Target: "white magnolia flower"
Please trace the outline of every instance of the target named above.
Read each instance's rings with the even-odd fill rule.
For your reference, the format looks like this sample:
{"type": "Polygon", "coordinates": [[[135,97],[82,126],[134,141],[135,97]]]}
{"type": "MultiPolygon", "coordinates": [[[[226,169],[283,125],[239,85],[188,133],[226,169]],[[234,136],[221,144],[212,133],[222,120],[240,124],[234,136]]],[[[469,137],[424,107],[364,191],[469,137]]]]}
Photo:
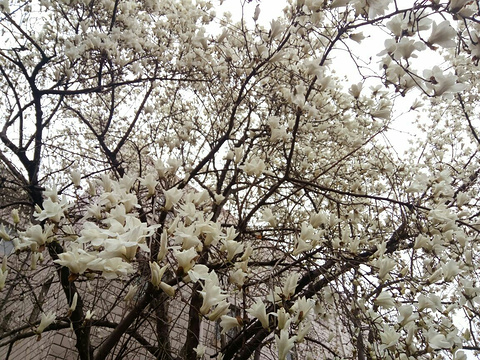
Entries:
{"type": "Polygon", "coordinates": [[[227,315],[222,315],[220,325],[222,329],[222,331],[221,333],[223,334],[233,328],[241,326],[241,325],[236,317],[232,317],[227,315]]]}
{"type": "Polygon", "coordinates": [[[257,157],[252,157],[249,161],[245,162],[245,164],[239,167],[246,173],[246,174],[250,176],[252,175],[258,177],[263,173],[266,167],[266,166],[265,162],[261,159],[257,157]]]}
{"type": "Polygon", "coordinates": [[[303,295],[303,297],[298,298],[292,306],[291,308],[295,313],[294,322],[298,323],[304,320],[308,315],[310,311],[314,306],[315,304],[313,299],[306,299],[303,295]]]}
{"type": "Polygon", "coordinates": [[[414,310],[413,306],[409,305],[403,305],[398,308],[398,310],[399,314],[397,320],[398,323],[404,326],[405,325],[417,319],[418,319],[418,314],[413,311],[414,310]]]}
{"type": "Polygon", "coordinates": [[[297,286],[300,275],[300,274],[296,272],[291,274],[287,277],[287,278],[284,284],[282,291],[283,296],[287,299],[289,299],[295,292],[295,290],[297,286]]]}
{"type": "Polygon", "coordinates": [[[295,256],[301,253],[308,251],[312,249],[312,245],[311,243],[307,243],[302,237],[296,237],[296,240],[294,245],[294,249],[292,255],[295,256]]]}
{"type": "Polygon", "coordinates": [[[42,221],[48,219],[52,220],[54,222],[58,223],[63,217],[65,211],[73,205],[69,204],[65,196],[62,196],[61,203],[52,201],[51,198],[48,198],[43,201],[43,210],[39,213],[34,213],[34,215],[38,220],[42,221]]]}
{"type": "Polygon", "coordinates": [[[207,349],[205,345],[199,344],[198,346],[193,349],[196,353],[197,358],[201,358],[205,355],[206,349],[207,349]]]}
{"type": "Polygon", "coordinates": [[[437,332],[434,327],[429,327],[428,332],[427,331],[426,336],[429,346],[435,350],[440,349],[449,349],[453,344],[449,341],[447,339],[443,334],[437,332]]]}
{"type": "Polygon", "coordinates": [[[383,331],[380,332],[380,336],[382,344],[380,345],[380,349],[383,350],[392,349],[396,347],[398,342],[400,338],[401,334],[397,333],[395,329],[384,323],[383,326],[383,331]]]}
{"type": "Polygon", "coordinates": [[[164,282],[162,282],[159,284],[159,288],[165,292],[168,296],[173,297],[175,294],[175,288],[172,286],[164,282]]]}
{"type": "Polygon", "coordinates": [[[247,277],[247,273],[244,272],[243,269],[240,268],[231,274],[229,278],[231,282],[235,284],[239,287],[241,288],[244,284],[247,277]]]}
{"type": "Polygon", "coordinates": [[[76,243],[70,243],[70,250],[57,255],[59,259],[53,261],[56,263],[69,268],[72,274],[83,274],[89,266],[89,265],[93,260],[97,259],[96,253],[89,253],[84,250],[76,243]]]}
{"type": "Polygon", "coordinates": [[[174,205],[179,201],[183,194],[183,192],[177,188],[175,187],[168,190],[164,191],[165,199],[165,205],[164,207],[166,211],[171,210],[174,205]]]}
{"type": "Polygon", "coordinates": [[[445,48],[451,48],[456,46],[456,42],[452,39],[456,36],[456,31],[450,24],[448,20],[446,20],[437,25],[435,21],[433,22],[432,27],[432,32],[430,36],[427,41],[427,44],[431,47],[435,49],[434,44],[437,44],[445,48]]]}
{"type": "Polygon", "coordinates": [[[254,12],[253,19],[255,21],[257,21],[259,17],[261,9],[260,11],[260,7],[258,3],[257,5],[254,12]]]}
{"type": "Polygon", "coordinates": [[[19,211],[18,209],[13,209],[11,212],[12,219],[14,224],[16,225],[19,224],[20,220],[19,211]]]}
{"type": "Polygon", "coordinates": [[[446,94],[450,94],[457,93],[464,90],[467,85],[457,82],[458,77],[452,73],[444,74],[442,70],[436,65],[432,70],[428,70],[428,69],[424,71],[424,76],[427,80],[426,87],[433,90],[433,94],[436,96],[440,96],[446,94]]]}
{"type": "Polygon", "coordinates": [[[40,334],[51,324],[52,324],[56,317],[56,314],[53,312],[48,312],[47,314],[43,313],[41,315],[41,321],[39,325],[35,331],[35,333],[40,334]]]}
{"type": "Polygon", "coordinates": [[[77,304],[78,298],[78,294],[76,291],[73,297],[71,305],[69,309],[69,310],[70,315],[73,311],[75,311],[77,304]]]}
{"type": "Polygon", "coordinates": [[[9,233],[6,229],[3,223],[2,225],[1,223],[0,228],[0,238],[4,240],[5,241],[10,241],[11,239],[9,233]]]}
{"type": "Polygon", "coordinates": [[[396,60],[414,58],[418,56],[413,52],[418,51],[423,51],[426,47],[424,43],[420,41],[416,41],[412,39],[406,38],[408,37],[403,37],[396,45],[394,50],[393,55],[396,60]]]}
{"type": "Polygon", "coordinates": [[[147,188],[148,192],[148,196],[151,196],[155,194],[156,187],[158,183],[155,176],[152,174],[147,174],[147,175],[144,179],[140,179],[140,183],[147,188]]]}
{"type": "Polygon", "coordinates": [[[125,300],[128,304],[128,302],[132,301],[136,294],[138,289],[138,285],[130,285],[128,289],[127,293],[124,298],[124,302],[125,300]]]}
{"type": "Polygon", "coordinates": [[[464,6],[471,2],[471,0],[450,0],[448,8],[453,13],[459,12],[464,6]]]}
{"type": "Polygon", "coordinates": [[[178,270],[184,274],[187,274],[190,269],[195,265],[195,260],[198,256],[198,254],[194,247],[188,249],[183,251],[179,251],[175,249],[174,250],[174,254],[177,260],[178,266],[178,270]]]}
{"type": "Polygon", "coordinates": [[[208,319],[211,321],[215,321],[219,319],[222,316],[227,314],[229,310],[229,305],[230,305],[226,300],[222,300],[208,316],[208,319]]]}
{"type": "Polygon", "coordinates": [[[269,325],[269,320],[266,311],[265,305],[261,299],[258,299],[255,304],[254,304],[248,309],[246,311],[261,322],[263,328],[268,329],[269,325]]]}
{"type": "Polygon", "coordinates": [[[383,15],[390,4],[392,0],[369,0],[367,1],[368,7],[368,17],[369,19],[373,19],[380,15],[383,15]]]}
{"type": "Polygon", "coordinates": [[[228,296],[220,287],[218,282],[218,278],[215,272],[212,271],[209,277],[205,281],[203,285],[203,291],[199,291],[203,298],[203,302],[201,307],[200,312],[205,315],[209,312],[211,307],[218,304],[227,298],[228,296]]]}
{"type": "Polygon", "coordinates": [[[330,4],[330,8],[334,8],[343,7],[347,5],[352,0],[335,0],[330,4]]]}
{"type": "Polygon", "coordinates": [[[234,256],[242,252],[244,248],[243,244],[234,240],[224,240],[222,250],[226,250],[227,252],[227,260],[230,261],[234,258],[234,256]]]}
{"type": "Polygon", "coordinates": [[[4,269],[0,269],[0,292],[5,286],[6,281],[8,274],[8,270],[4,269]]]}
{"type": "Polygon", "coordinates": [[[289,337],[288,330],[283,328],[280,332],[280,337],[276,335],[275,334],[275,339],[279,355],[279,360],[285,360],[288,354],[293,347],[295,342],[297,338],[297,336],[289,337]]]}
{"type": "Polygon", "coordinates": [[[121,258],[116,257],[107,259],[101,258],[97,258],[91,261],[87,264],[87,268],[88,268],[94,271],[101,271],[104,278],[109,279],[114,279],[120,276],[125,276],[134,272],[135,271],[132,265],[122,260],[121,258]]]}
{"type": "Polygon", "coordinates": [[[375,305],[382,307],[387,309],[395,306],[395,302],[393,298],[390,293],[383,291],[382,291],[374,301],[375,305]]]}
{"type": "Polygon", "coordinates": [[[459,265],[456,261],[452,259],[447,263],[442,266],[442,270],[444,278],[445,281],[448,282],[452,281],[455,276],[461,272],[459,265]]]}
{"type": "Polygon", "coordinates": [[[291,322],[291,319],[289,313],[285,311],[286,310],[282,307],[283,308],[278,309],[275,315],[277,316],[277,326],[280,330],[288,328],[291,322]]]}
{"type": "Polygon", "coordinates": [[[159,287],[162,280],[163,275],[166,270],[168,266],[169,265],[166,265],[161,268],[158,263],[154,262],[149,262],[149,264],[151,272],[151,281],[154,286],[158,288],[159,287]]]}
{"type": "Polygon", "coordinates": [[[70,176],[75,187],[80,187],[81,177],[81,173],[77,170],[73,170],[70,172],[70,176]]]}
{"type": "Polygon", "coordinates": [[[298,343],[303,341],[305,336],[309,333],[312,328],[312,324],[311,322],[307,322],[305,323],[301,323],[304,325],[300,326],[300,327],[297,333],[297,341],[298,343]]]}
{"type": "Polygon", "coordinates": [[[85,315],[85,321],[90,321],[95,311],[89,310],[88,309],[85,315]]]}

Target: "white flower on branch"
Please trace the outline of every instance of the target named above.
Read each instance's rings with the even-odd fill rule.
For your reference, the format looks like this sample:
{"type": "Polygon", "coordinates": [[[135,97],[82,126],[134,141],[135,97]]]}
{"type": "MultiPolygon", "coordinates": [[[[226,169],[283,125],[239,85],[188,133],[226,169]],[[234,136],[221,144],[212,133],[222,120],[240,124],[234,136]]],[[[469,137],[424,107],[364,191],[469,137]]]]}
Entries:
{"type": "Polygon", "coordinates": [[[248,175],[258,177],[264,172],[266,167],[265,162],[261,159],[257,157],[252,157],[249,161],[245,162],[245,164],[239,167],[248,175]]]}
{"type": "Polygon", "coordinates": [[[452,73],[444,74],[442,70],[436,65],[432,70],[428,70],[428,69],[424,71],[424,76],[427,80],[425,84],[427,88],[433,90],[433,95],[436,96],[447,95],[447,97],[452,97],[452,94],[457,93],[466,89],[466,85],[461,83],[457,82],[458,77],[452,73]]]}
{"type": "Polygon", "coordinates": [[[241,325],[238,318],[229,316],[227,315],[222,315],[221,318],[220,327],[222,328],[222,332],[221,333],[223,334],[227,332],[233,328],[241,326],[241,325]]]}
{"type": "Polygon", "coordinates": [[[205,315],[210,311],[211,307],[218,304],[229,296],[220,288],[218,278],[215,272],[212,271],[207,279],[205,279],[203,286],[203,290],[198,292],[203,296],[203,302],[201,307],[200,312],[205,315]]]}
{"type": "Polygon", "coordinates": [[[458,12],[467,4],[473,2],[470,0],[450,0],[449,3],[448,9],[453,13],[457,13],[458,12]]]}
{"type": "Polygon", "coordinates": [[[38,327],[36,328],[35,333],[40,335],[45,329],[55,321],[56,315],[55,313],[50,311],[50,312],[41,314],[41,321],[38,327]]]}
{"type": "Polygon", "coordinates": [[[223,300],[219,303],[218,303],[214,310],[212,312],[208,314],[208,319],[211,321],[217,321],[219,318],[228,313],[230,304],[225,300],[223,300]]]}
{"type": "Polygon", "coordinates": [[[366,3],[368,7],[368,17],[369,19],[373,19],[379,16],[384,14],[390,4],[392,0],[367,0],[366,3]]]}
{"type": "Polygon", "coordinates": [[[155,194],[157,183],[158,185],[158,182],[153,174],[147,174],[147,175],[144,179],[140,179],[140,183],[147,188],[148,192],[148,196],[151,196],[155,194]]]}
{"type": "Polygon", "coordinates": [[[198,254],[194,247],[188,249],[183,251],[179,251],[175,249],[174,248],[174,253],[176,260],[177,258],[178,267],[177,272],[181,274],[187,274],[189,270],[193,267],[198,256],[198,254]]]}
{"type": "Polygon", "coordinates": [[[170,189],[165,191],[164,192],[165,198],[165,203],[164,207],[166,211],[167,211],[171,210],[174,205],[180,200],[183,194],[183,192],[177,188],[175,187],[174,187],[170,189]]]}
{"type": "Polygon", "coordinates": [[[427,45],[433,49],[436,49],[435,44],[437,44],[445,48],[451,48],[456,46],[456,42],[454,40],[456,33],[455,29],[451,26],[449,21],[445,20],[438,24],[434,21],[432,25],[432,31],[427,41],[427,45]]]}
{"type": "Polygon", "coordinates": [[[38,220],[42,221],[48,219],[54,222],[58,223],[64,216],[65,211],[72,206],[67,200],[65,196],[62,196],[60,203],[52,201],[51,198],[48,198],[43,201],[43,210],[39,213],[35,213],[34,215],[38,220]]]}
{"type": "Polygon", "coordinates": [[[375,305],[387,309],[391,308],[395,306],[395,302],[393,298],[390,293],[386,291],[382,291],[377,297],[374,301],[375,305]]]}
{"type": "Polygon", "coordinates": [[[246,310],[249,314],[258,319],[261,323],[263,328],[268,329],[269,327],[269,321],[265,305],[261,299],[258,299],[255,304],[253,304],[250,308],[246,310]]]}
{"type": "Polygon", "coordinates": [[[288,354],[293,347],[298,336],[294,336],[290,337],[287,329],[282,329],[280,332],[280,336],[275,335],[275,340],[277,347],[279,356],[279,360],[285,360],[288,354]]]}
{"type": "Polygon", "coordinates": [[[11,239],[9,232],[10,231],[7,231],[3,223],[2,225],[1,223],[0,228],[0,238],[5,241],[10,241],[11,239]]]}
{"type": "Polygon", "coordinates": [[[401,335],[393,328],[386,324],[383,324],[383,328],[381,332],[380,331],[380,336],[382,344],[380,345],[380,349],[382,350],[386,350],[394,348],[396,346],[401,335]]]}
{"type": "Polygon", "coordinates": [[[164,265],[161,269],[158,263],[154,262],[149,262],[149,264],[151,272],[151,280],[150,280],[153,285],[158,288],[161,282],[162,282],[162,278],[164,273],[168,267],[168,265],[164,265]]]}
{"type": "Polygon", "coordinates": [[[0,292],[5,286],[6,281],[8,274],[8,270],[4,269],[0,269],[0,292]]]}

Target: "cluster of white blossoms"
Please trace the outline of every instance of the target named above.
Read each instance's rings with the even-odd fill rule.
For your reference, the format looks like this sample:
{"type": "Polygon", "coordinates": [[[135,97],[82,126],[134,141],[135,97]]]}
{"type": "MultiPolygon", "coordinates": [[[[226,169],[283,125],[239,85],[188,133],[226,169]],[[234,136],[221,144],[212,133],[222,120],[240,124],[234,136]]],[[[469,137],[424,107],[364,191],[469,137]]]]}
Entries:
{"type": "MultiPolygon", "coordinates": [[[[24,165],[18,181],[37,205],[30,225],[19,219],[20,208],[13,213],[13,226],[0,224],[0,239],[13,245],[19,259],[27,258],[32,274],[41,273],[40,264],[62,274],[60,281],[68,300],[68,317],[78,339],[91,336],[84,328],[105,325],[100,305],[103,293],[92,301],[88,287],[104,284],[125,284],[116,304],[125,305],[121,336],[111,331],[101,345],[111,344],[126,338],[148,348],[133,330],[133,318],[147,328],[147,309],[154,301],[185,304],[190,323],[174,322],[190,335],[185,341],[199,357],[232,357],[242,350],[245,359],[261,348],[276,349],[280,360],[288,359],[290,351],[314,360],[322,350],[339,359],[344,352],[359,358],[412,360],[454,354],[463,346],[478,344],[480,291],[478,276],[478,144],[478,62],[480,57],[478,3],[466,0],[397,1],[391,0],[290,0],[281,18],[262,24],[261,4],[251,4],[254,25],[233,23],[229,14],[217,17],[213,1],[112,1],[40,1],[30,10],[19,3],[0,1],[0,10],[17,9],[2,22],[9,33],[9,50],[0,49],[0,78],[6,100],[0,106],[8,118],[1,133],[0,166],[13,153],[9,168],[14,177],[17,162],[24,165]],[[400,96],[416,88],[420,94],[406,114],[431,98],[430,115],[409,156],[403,157],[389,143],[400,96]],[[213,356],[196,322],[217,322],[226,344],[213,356]],[[342,81],[336,74],[338,49],[350,54],[362,79],[342,81]],[[367,56],[354,50],[375,37],[369,29],[385,35],[367,56]],[[474,336],[456,326],[454,318],[462,312],[474,336]],[[436,65],[423,60],[433,54],[447,61],[436,65]],[[22,138],[9,137],[24,126],[22,138]],[[222,27],[218,35],[211,28],[212,23],[222,27]],[[58,183],[43,191],[46,181],[58,183]],[[28,50],[16,49],[25,42],[28,50]]],[[[66,325],[65,318],[46,311],[32,325],[32,336],[66,325]]],[[[15,286],[16,261],[5,258],[0,269],[0,290],[15,286]]],[[[170,318],[187,314],[168,313],[167,305],[154,316],[170,318]]],[[[169,349],[171,344],[161,343],[157,349],[169,349]]]]}

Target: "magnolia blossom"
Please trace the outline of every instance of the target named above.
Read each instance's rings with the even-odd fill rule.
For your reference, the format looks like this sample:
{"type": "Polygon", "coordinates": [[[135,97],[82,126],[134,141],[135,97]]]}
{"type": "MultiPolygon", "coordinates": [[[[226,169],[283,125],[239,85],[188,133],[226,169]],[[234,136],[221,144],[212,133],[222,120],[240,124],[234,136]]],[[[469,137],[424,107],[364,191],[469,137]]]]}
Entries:
{"type": "Polygon", "coordinates": [[[69,204],[65,196],[62,196],[62,199],[60,203],[52,201],[51,198],[48,198],[43,201],[43,210],[39,213],[35,213],[34,215],[38,220],[42,221],[48,219],[58,223],[64,215],[64,212],[73,205],[69,204]]]}
{"type": "Polygon", "coordinates": [[[427,44],[432,47],[435,43],[445,48],[456,47],[456,42],[452,39],[456,36],[456,32],[450,24],[449,20],[445,20],[438,24],[434,21],[432,25],[432,31],[430,36],[427,41],[427,44]]]}
{"type": "Polygon", "coordinates": [[[76,291],[73,297],[71,305],[69,309],[69,314],[70,314],[74,311],[75,311],[77,304],[78,298],[78,294],[76,291]]]}
{"type": "Polygon", "coordinates": [[[180,273],[180,271],[184,274],[188,273],[189,270],[194,266],[195,262],[195,260],[198,256],[196,249],[192,247],[188,249],[183,251],[179,251],[175,249],[174,250],[174,254],[177,260],[178,264],[178,270],[180,273]]]}
{"type": "Polygon", "coordinates": [[[230,304],[225,300],[222,300],[215,308],[212,312],[208,314],[208,318],[210,321],[214,321],[218,320],[221,316],[225,315],[228,313],[230,304]]]}
{"type": "Polygon", "coordinates": [[[127,263],[120,258],[113,258],[105,259],[97,258],[94,260],[90,261],[87,265],[88,268],[92,270],[101,272],[103,277],[107,279],[112,279],[116,278],[120,276],[125,276],[134,272],[133,266],[129,263],[127,263]]]}
{"type": "Polygon", "coordinates": [[[173,205],[175,205],[180,199],[182,197],[183,193],[182,191],[175,187],[168,190],[164,191],[165,199],[165,203],[164,207],[167,211],[172,209],[173,205]]]}
{"type": "Polygon", "coordinates": [[[374,301],[375,305],[382,307],[387,309],[395,306],[395,302],[393,298],[389,292],[383,291],[377,296],[377,297],[374,301]]]}
{"type": "Polygon", "coordinates": [[[285,360],[288,354],[293,347],[297,338],[297,336],[289,337],[289,334],[287,329],[282,329],[280,332],[280,336],[275,335],[275,339],[278,351],[279,356],[279,360],[285,360]]]}
{"type": "Polygon", "coordinates": [[[297,286],[300,275],[300,274],[296,272],[291,274],[287,277],[287,278],[284,284],[282,291],[283,296],[287,299],[289,299],[295,292],[295,290],[297,286]]]}
{"type": "Polygon", "coordinates": [[[230,261],[232,260],[234,256],[242,252],[244,248],[243,244],[234,240],[224,240],[222,249],[226,250],[227,252],[227,260],[230,261]]]}
{"type": "Polygon", "coordinates": [[[205,279],[203,286],[203,291],[199,291],[203,298],[203,302],[201,307],[200,312],[205,315],[209,312],[212,306],[218,304],[229,296],[220,288],[216,273],[212,271],[207,279],[205,279]]]}
{"type": "Polygon", "coordinates": [[[223,334],[230,330],[231,329],[237,327],[241,325],[236,317],[232,317],[227,315],[222,315],[221,318],[220,327],[222,328],[222,332],[221,333],[223,334]]]}
{"type": "Polygon", "coordinates": [[[9,233],[6,229],[3,223],[2,225],[1,223],[0,228],[0,238],[4,240],[5,241],[10,241],[11,239],[9,233]]]}
{"type": "Polygon", "coordinates": [[[0,290],[2,290],[4,288],[8,274],[8,270],[4,269],[0,269],[0,290]]]}
{"type": "Polygon", "coordinates": [[[144,179],[140,179],[140,183],[147,188],[148,192],[148,196],[151,196],[155,194],[156,187],[158,183],[158,182],[153,174],[147,174],[147,175],[144,179]]]}
{"type": "Polygon", "coordinates": [[[396,331],[395,329],[384,323],[382,331],[380,332],[380,336],[382,343],[380,346],[380,350],[385,350],[394,348],[397,344],[399,339],[400,339],[401,334],[396,331]]]}
{"type": "Polygon", "coordinates": [[[267,329],[269,327],[269,323],[268,314],[267,316],[265,305],[262,300],[259,299],[259,300],[248,309],[246,311],[261,322],[263,328],[267,329]]]}
{"type": "Polygon", "coordinates": [[[52,324],[56,317],[56,314],[53,312],[48,312],[47,314],[43,313],[41,315],[41,321],[38,327],[36,328],[35,333],[39,334],[39,335],[51,324],[52,324]]]}
{"type": "Polygon", "coordinates": [[[73,183],[76,188],[80,187],[81,177],[81,173],[77,170],[72,170],[70,173],[71,178],[73,183]]]}
{"type": "Polygon", "coordinates": [[[393,0],[369,0],[367,1],[368,7],[368,17],[369,19],[373,19],[379,15],[383,15],[392,1],[393,0]]]}
{"type": "Polygon", "coordinates": [[[444,278],[445,281],[448,282],[452,281],[455,276],[461,272],[459,265],[456,261],[452,259],[447,263],[442,266],[442,271],[444,278]]]}
{"type": "Polygon", "coordinates": [[[296,323],[298,323],[305,319],[308,315],[310,311],[314,306],[314,300],[312,299],[308,299],[303,296],[299,298],[295,301],[295,302],[291,308],[295,313],[295,317],[294,319],[296,323]]]}
{"type": "Polygon", "coordinates": [[[157,262],[149,262],[149,264],[151,272],[151,281],[154,286],[158,288],[161,282],[164,273],[168,267],[168,265],[164,265],[161,269],[157,262]]]}
{"type": "Polygon", "coordinates": [[[347,5],[351,0],[334,0],[330,5],[331,8],[343,7],[347,5]]]}
{"type": "Polygon", "coordinates": [[[92,317],[95,312],[93,309],[93,311],[91,310],[87,310],[86,314],[85,315],[85,321],[90,321],[92,317]]]}
{"type": "Polygon", "coordinates": [[[96,259],[96,253],[90,253],[86,251],[79,247],[79,244],[71,243],[70,246],[70,250],[69,250],[58,255],[59,259],[53,261],[56,263],[69,268],[71,273],[76,274],[83,274],[89,266],[89,263],[96,259]]]}
{"type": "Polygon", "coordinates": [[[252,175],[257,177],[261,175],[265,170],[266,166],[265,162],[261,159],[257,157],[253,157],[242,166],[239,167],[248,175],[252,175]]]}
{"type": "Polygon", "coordinates": [[[308,323],[303,323],[302,327],[301,325],[297,333],[297,340],[295,340],[299,343],[303,341],[305,336],[309,333],[312,328],[312,323],[310,322],[306,322],[308,323]]]}
{"type": "Polygon", "coordinates": [[[451,73],[445,75],[441,69],[437,65],[431,70],[424,70],[424,76],[427,80],[426,87],[433,90],[435,96],[440,96],[446,94],[453,93],[457,93],[464,90],[467,85],[457,82],[458,77],[451,73]]]}
{"type": "Polygon", "coordinates": [[[398,310],[399,314],[397,320],[397,322],[403,326],[409,323],[418,319],[418,314],[414,312],[414,310],[413,306],[409,305],[403,305],[398,308],[398,310]]]}
{"type": "Polygon", "coordinates": [[[429,345],[434,349],[449,349],[453,344],[449,341],[446,338],[444,334],[439,333],[432,327],[430,327],[427,332],[426,335],[428,342],[429,345]]]}
{"type": "Polygon", "coordinates": [[[471,2],[471,0],[450,0],[449,3],[449,10],[453,13],[459,12],[464,6],[471,2]]]}
{"type": "Polygon", "coordinates": [[[310,243],[308,243],[300,237],[296,237],[296,239],[293,252],[292,255],[295,256],[301,253],[308,251],[312,249],[312,244],[310,243]]]}
{"type": "Polygon", "coordinates": [[[287,313],[283,307],[279,309],[278,309],[275,315],[277,316],[277,326],[279,330],[285,329],[289,327],[292,320],[290,317],[289,313],[287,313]]]}
{"type": "Polygon", "coordinates": [[[194,350],[196,352],[197,358],[202,358],[205,354],[207,347],[204,345],[200,344],[192,350],[194,350]]]}
{"type": "Polygon", "coordinates": [[[138,289],[138,285],[130,285],[128,289],[127,293],[124,298],[124,301],[128,302],[132,301],[136,294],[138,289]]]}

